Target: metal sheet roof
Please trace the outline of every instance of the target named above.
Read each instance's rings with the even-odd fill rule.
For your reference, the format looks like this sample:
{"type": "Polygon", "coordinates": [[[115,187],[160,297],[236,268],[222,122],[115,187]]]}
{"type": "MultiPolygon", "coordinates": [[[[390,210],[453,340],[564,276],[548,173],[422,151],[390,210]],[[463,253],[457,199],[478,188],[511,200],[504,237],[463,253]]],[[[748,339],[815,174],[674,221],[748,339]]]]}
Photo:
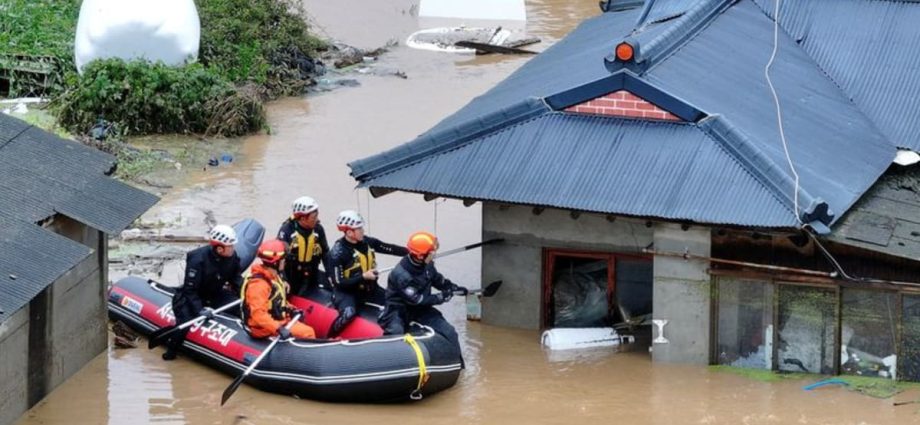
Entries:
{"type": "MultiPolygon", "coordinates": [[[[859,108],[874,121],[891,142],[898,146],[920,151],[920,114],[916,114],[920,92],[920,80],[917,76],[920,64],[920,5],[915,1],[845,0],[783,0],[780,4],[780,23],[782,27],[859,108]]],[[[772,16],[775,5],[772,0],[756,0],[766,14],[772,16]]]]}
{"type": "Polygon", "coordinates": [[[657,23],[678,17],[699,2],[696,0],[672,0],[670,1],[660,1],[646,2],[646,6],[650,9],[644,20],[644,24],[648,25],[657,23]]]}
{"type": "MultiPolygon", "coordinates": [[[[384,153],[349,164],[356,179],[364,186],[541,205],[716,223],[793,227],[794,175],[788,165],[776,122],[776,111],[762,71],[773,48],[773,20],[751,0],[657,0],[649,12],[668,18],[634,29],[642,9],[608,12],[584,22],[563,40],[525,64],[511,76],[412,142],[384,153]],[[696,187],[683,187],[694,199],[629,196],[607,191],[590,193],[599,199],[580,198],[574,193],[557,193],[539,197],[548,180],[562,182],[590,175],[605,176],[603,165],[591,161],[572,167],[541,168],[526,155],[518,157],[480,148],[501,134],[503,143],[523,150],[528,142],[556,152],[545,155],[564,159],[572,148],[573,121],[557,118],[563,106],[591,99],[617,84],[670,111],[680,110],[679,117],[696,122],[690,134],[704,134],[722,148],[699,153],[712,156],[695,165],[735,162],[758,183],[745,186],[752,191],[734,193],[739,204],[752,199],[775,199],[779,204],[747,212],[725,207],[725,189],[716,179],[690,179],[696,187]],[[638,43],[636,61],[624,64],[607,60],[614,46],[625,39],[638,43]],[[515,167],[517,175],[532,173],[531,183],[493,174],[504,167],[515,167]],[[542,123],[539,136],[525,131],[536,122],[542,123]],[[545,141],[546,134],[564,138],[554,144],[545,141]],[[527,114],[507,113],[528,104],[527,114]],[[497,180],[484,181],[482,176],[495,176],[497,180]],[[777,218],[785,208],[789,217],[777,218]],[[436,177],[431,167],[446,177],[436,177]]],[[[823,72],[810,53],[785,34],[780,35],[778,58],[771,72],[784,112],[784,127],[792,160],[799,175],[800,218],[830,227],[879,177],[895,156],[895,148],[878,122],[823,72]]],[[[634,127],[629,120],[615,120],[615,125],[589,126],[592,132],[608,131],[611,139],[627,131],[631,140],[650,140],[643,132],[679,139],[688,135],[684,132],[658,133],[659,124],[634,127]]],[[[671,191],[671,180],[657,180],[655,175],[625,174],[618,184],[650,191],[671,191]]],[[[662,160],[627,150],[618,152],[639,169],[657,169],[662,160]]],[[[679,144],[656,140],[660,158],[681,152],[679,144]]]]}
{"type": "MultiPolygon", "coordinates": [[[[770,74],[782,105],[784,128],[790,155],[800,178],[800,185],[815,197],[825,200],[838,218],[863,194],[888,167],[895,155],[895,149],[873,123],[854,105],[792,40],[781,33],[777,57],[770,74]]],[[[667,59],[651,67],[644,77],[666,91],[691,102],[708,113],[718,113],[744,132],[778,168],[791,177],[777,123],[775,104],[763,73],[772,51],[773,24],[752,2],[742,1],[730,8],[667,59]]]]}
{"type": "Polygon", "coordinates": [[[553,112],[516,124],[460,147],[375,178],[370,183],[373,187],[431,193],[445,196],[567,208],[575,210],[745,225],[790,226],[795,224],[790,209],[762,186],[761,182],[717,142],[693,124],[685,124],[634,120],[553,112]]]}
{"type": "Polygon", "coordinates": [[[67,272],[91,253],[90,248],[48,231],[32,223],[14,219],[8,216],[0,215],[0,322],[4,321],[21,308],[60,276],[67,272]]]}
{"type": "Polygon", "coordinates": [[[16,211],[19,218],[28,222],[36,222],[59,212],[107,233],[115,233],[122,230],[157,201],[157,197],[114,180],[106,175],[115,166],[115,157],[73,141],[65,140],[0,113],[0,203],[4,210],[16,211]]]}
{"type": "Polygon", "coordinates": [[[617,36],[627,34],[632,30],[641,10],[636,8],[623,11],[603,13],[580,24],[578,28],[549,48],[534,57],[497,85],[436,125],[428,133],[450,128],[509,107],[531,97],[542,98],[609,75],[604,65],[602,58],[611,52],[618,41],[617,36]]]}
{"type": "Polygon", "coordinates": [[[4,312],[0,317],[0,322],[27,303],[38,293],[90,254],[91,249],[40,227],[35,223],[59,213],[107,233],[115,233],[122,230],[157,201],[157,197],[118,181],[108,176],[115,164],[115,157],[75,142],[62,139],[4,114],[0,114],[0,307],[4,312]]]}

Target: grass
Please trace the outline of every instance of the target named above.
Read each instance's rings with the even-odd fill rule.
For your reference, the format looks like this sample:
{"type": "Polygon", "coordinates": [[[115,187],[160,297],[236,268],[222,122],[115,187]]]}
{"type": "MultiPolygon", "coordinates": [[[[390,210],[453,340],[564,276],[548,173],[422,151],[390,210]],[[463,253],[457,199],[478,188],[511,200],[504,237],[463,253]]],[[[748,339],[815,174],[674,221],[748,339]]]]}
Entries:
{"type": "Polygon", "coordinates": [[[710,366],[711,371],[735,374],[755,381],[764,382],[807,381],[811,384],[825,379],[836,378],[848,384],[845,388],[871,397],[884,399],[892,397],[906,390],[920,388],[920,383],[899,381],[878,377],[871,377],[843,375],[833,377],[815,374],[797,373],[779,373],[768,370],[758,369],[741,368],[723,365],[710,366]]]}
{"type": "Polygon", "coordinates": [[[40,109],[32,105],[28,105],[29,109],[27,113],[23,114],[12,114],[13,117],[23,120],[29,124],[42,129],[46,131],[51,132],[62,138],[71,139],[72,135],[64,128],[57,124],[55,117],[46,109],[40,109]]]}

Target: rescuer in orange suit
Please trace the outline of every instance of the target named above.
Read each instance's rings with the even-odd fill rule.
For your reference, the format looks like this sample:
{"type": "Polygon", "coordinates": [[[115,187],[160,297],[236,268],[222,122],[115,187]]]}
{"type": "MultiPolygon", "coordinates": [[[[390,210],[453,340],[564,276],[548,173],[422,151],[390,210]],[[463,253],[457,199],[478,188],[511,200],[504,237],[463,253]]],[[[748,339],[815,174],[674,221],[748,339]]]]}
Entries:
{"type": "Polygon", "coordinates": [[[241,294],[243,299],[242,316],[251,336],[255,338],[264,338],[278,335],[284,340],[293,337],[299,339],[310,339],[315,338],[315,333],[312,327],[300,322],[296,323],[289,330],[284,327],[299,311],[288,304],[286,298],[288,286],[282,279],[279,271],[284,269],[285,243],[277,239],[272,239],[261,244],[257,254],[262,262],[253,266],[242,287],[241,294]]]}

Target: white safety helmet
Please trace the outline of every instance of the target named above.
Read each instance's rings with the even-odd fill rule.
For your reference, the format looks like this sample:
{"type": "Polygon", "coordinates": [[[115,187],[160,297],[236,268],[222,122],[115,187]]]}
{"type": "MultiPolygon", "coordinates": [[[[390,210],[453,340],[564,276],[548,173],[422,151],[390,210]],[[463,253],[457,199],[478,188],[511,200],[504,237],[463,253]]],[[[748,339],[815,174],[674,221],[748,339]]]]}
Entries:
{"type": "Polygon", "coordinates": [[[237,236],[235,231],[232,227],[225,225],[217,225],[210,230],[209,235],[210,243],[211,245],[228,246],[236,244],[237,240],[237,236]]]}
{"type": "Polygon", "coordinates": [[[292,212],[295,218],[303,215],[307,215],[319,209],[318,203],[312,198],[307,196],[303,196],[295,200],[292,205],[292,212]]]}
{"type": "Polygon", "coordinates": [[[363,217],[357,212],[353,210],[345,210],[339,214],[336,220],[336,225],[340,231],[346,231],[346,230],[362,228],[365,223],[363,217]]]}

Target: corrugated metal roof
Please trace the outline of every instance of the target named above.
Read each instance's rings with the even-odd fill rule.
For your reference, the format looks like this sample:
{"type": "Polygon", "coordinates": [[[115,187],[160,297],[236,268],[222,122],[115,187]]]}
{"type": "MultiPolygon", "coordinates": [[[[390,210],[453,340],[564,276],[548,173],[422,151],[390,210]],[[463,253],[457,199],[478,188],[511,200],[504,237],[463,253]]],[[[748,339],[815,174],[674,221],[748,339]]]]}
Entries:
{"type": "Polygon", "coordinates": [[[743,225],[790,226],[795,224],[790,209],[716,141],[694,125],[624,119],[554,112],[513,125],[458,148],[435,155],[412,165],[374,178],[366,184],[376,187],[437,194],[444,196],[568,208],[576,210],[743,225]]]}
{"type": "Polygon", "coordinates": [[[107,176],[115,164],[115,157],[75,142],[62,139],[4,114],[0,114],[0,308],[7,314],[0,314],[0,322],[31,300],[34,296],[92,252],[89,248],[39,227],[36,223],[57,213],[65,215],[106,233],[115,233],[122,230],[157,201],[156,197],[107,176]]]}
{"type": "MultiPolygon", "coordinates": [[[[771,70],[771,77],[782,104],[787,145],[802,187],[814,196],[827,202],[838,217],[850,207],[888,167],[896,152],[878,129],[818,68],[806,53],[787,37],[781,33],[777,58],[771,70]]],[[[762,71],[772,52],[773,24],[752,2],[743,0],[725,12],[677,52],[653,67],[644,77],[668,92],[692,102],[709,113],[718,113],[746,134],[787,176],[791,177],[777,125],[775,105],[762,71]]],[[[791,195],[792,187],[785,188],[791,195]]]]}
{"type": "Polygon", "coordinates": [[[28,303],[35,296],[60,276],[72,268],[92,252],[89,248],[30,223],[8,217],[0,216],[0,312],[0,323],[28,303]]]}
{"type": "Polygon", "coordinates": [[[604,65],[603,58],[611,52],[619,40],[619,36],[626,37],[632,30],[641,9],[631,9],[623,11],[603,13],[580,24],[578,28],[549,48],[534,57],[504,80],[491,89],[439,123],[425,134],[434,132],[466,123],[509,107],[531,97],[542,98],[609,75],[604,65]]]}
{"type": "Polygon", "coordinates": [[[696,0],[656,0],[654,1],[646,1],[646,7],[650,7],[649,12],[644,21],[646,25],[657,23],[678,17],[685,13],[689,9],[699,2],[696,0]]]}
{"type": "MultiPolygon", "coordinates": [[[[916,114],[920,92],[920,80],[917,76],[920,64],[920,5],[915,1],[843,0],[782,0],[779,23],[857,105],[869,116],[895,145],[920,151],[920,114],[916,114]]],[[[772,0],[755,0],[768,15],[772,16],[775,5],[772,0]]]]}
{"type": "MultiPolygon", "coordinates": [[[[695,196],[685,209],[652,196],[640,199],[600,192],[591,194],[600,198],[592,202],[543,197],[541,205],[633,214],[708,222],[767,226],[795,224],[791,212],[785,221],[772,215],[781,209],[792,210],[794,176],[788,165],[778,131],[775,108],[763,71],[772,50],[773,22],[752,0],[657,0],[652,11],[664,16],[678,10],[679,16],[632,31],[641,9],[606,13],[588,20],[557,44],[521,67],[518,71],[419,138],[394,150],[349,164],[356,179],[364,186],[520,203],[523,196],[533,200],[546,181],[525,185],[526,181],[483,181],[481,176],[494,175],[491,170],[511,164],[520,175],[530,169],[529,156],[512,157],[486,151],[478,156],[471,154],[497,134],[513,134],[543,144],[518,126],[522,117],[502,123],[498,112],[536,97],[544,100],[549,108],[562,109],[559,105],[576,103],[598,96],[597,90],[623,79],[636,90],[645,90],[646,99],[668,110],[683,110],[685,119],[702,119],[695,130],[720,143],[722,153],[705,151],[713,156],[709,165],[728,160],[736,162],[759,183],[748,187],[758,193],[737,193],[739,203],[752,197],[775,198],[781,207],[749,212],[762,215],[759,220],[745,212],[727,209],[694,204],[693,200],[722,199],[724,188],[707,179],[691,180],[700,186],[682,188],[695,196]],[[639,42],[636,63],[603,62],[622,39],[639,42]],[[435,165],[441,174],[474,183],[465,186],[424,172],[435,165]],[[730,210],[741,218],[733,220],[723,215],[730,210]],[[466,137],[450,136],[459,128],[466,137]],[[506,190],[495,187],[504,183],[510,185],[506,190]],[[488,132],[481,124],[489,122],[488,132]],[[421,179],[413,184],[411,176],[421,179]],[[519,130],[501,130],[502,126],[519,130]],[[478,177],[461,173],[479,173],[478,177]]],[[[800,214],[806,222],[813,219],[829,226],[873,184],[894,158],[895,149],[876,122],[845,94],[795,41],[781,33],[778,56],[771,73],[784,110],[784,123],[790,153],[800,178],[800,214]]],[[[644,176],[630,174],[621,184],[652,191],[672,188],[666,179],[657,187],[644,176]]],[[[636,167],[655,169],[658,160],[624,150],[636,167]]],[[[561,174],[543,178],[564,181],[584,172],[581,168],[551,168],[561,174]]],[[[564,157],[572,147],[565,143],[557,143],[555,157],[564,157]]],[[[646,140],[640,133],[656,127],[650,126],[631,130],[630,137],[646,140]]],[[[679,151],[675,144],[658,142],[661,146],[679,151]]],[[[528,141],[506,140],[511,146],[528,141]]],[[[618,129],[606,126],[612,138],[618,129]]],[[[671,152],[663,149],[660,156],[671,157],[671,152]]],[[[603,175],[607,171],[594,168],[594,174],[603,175]]],[[[532,114],[555,114],[534,109],[532,114]]],[[[547,127],[545,134],[557,134],[547,127]]]]}
{"type": "Polygon", "coordinates": [[[126,185],[106,176],[114,168],[115,160],[113,156],[75,142],[65,140],[36,128],[29,126],[14,118],[0,114],[0,140],[5,140],[0,149],[0,203],[4,209],[15,210],[19,218],[29,222],[36,222],[59,212],[107,233],[115,233],[122,230],[157,201],[157,197],[126,185]]]}

